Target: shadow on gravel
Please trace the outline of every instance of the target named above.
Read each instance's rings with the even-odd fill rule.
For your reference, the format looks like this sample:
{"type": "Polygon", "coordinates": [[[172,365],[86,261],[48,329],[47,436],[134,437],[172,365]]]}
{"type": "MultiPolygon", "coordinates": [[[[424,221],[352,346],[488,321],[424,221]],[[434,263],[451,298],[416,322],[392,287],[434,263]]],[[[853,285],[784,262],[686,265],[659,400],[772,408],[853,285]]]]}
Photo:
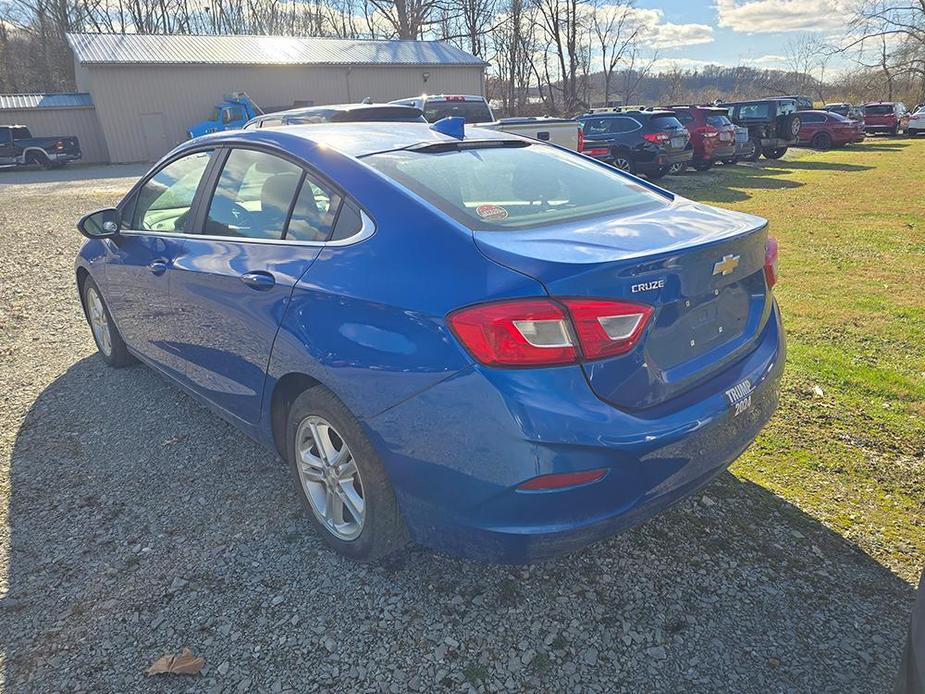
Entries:
{"type": "Polygon", "coordinates": [[[325,550],[302,515],[283,464],[146,368],[110,370],[95,356],[78,361],[39,396],[16,435],[11,466],[9,592],[0,605],[5,687],[11,691],[229,691],[462,690],[573,691],[887,691],[894,676],[913,598],[912,587],[807,515],[764,489],[725,474],[696,500],[686,501],[645,525],[582,552],[524,568],[475,564],[412,548],[378,565],[357,565],[325,550]],[[194,680],[146,679],[142,673],[155,658],[186,646],[206,659],[206,670],[194,680]]]}

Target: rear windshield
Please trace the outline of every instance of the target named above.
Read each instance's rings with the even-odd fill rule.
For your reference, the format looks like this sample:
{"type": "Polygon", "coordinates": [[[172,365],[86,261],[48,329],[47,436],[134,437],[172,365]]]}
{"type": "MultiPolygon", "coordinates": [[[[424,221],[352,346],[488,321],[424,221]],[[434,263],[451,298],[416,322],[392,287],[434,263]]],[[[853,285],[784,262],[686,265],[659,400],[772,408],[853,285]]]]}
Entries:
{"type": "Polygon", "coordinates": [[[873,105],[871,106],[866,106],[864,110],[866,114],[892,114],[894,109],[892,105],[873,105]]]}
{"type": "Polygon", "coordinates": [[[331,121],[346,122],[423,122],[422,113],[419,109],[401,106],[395,107],[379,107],[346,111],[338,113],[331,117],[331,121]]]}
{"type": "Polygon", "coordinates": [[[609,168],[572,153],[548,146],[535,144],[520,146],[486,146],[429,152],[402,150],[370,155],[364,161],[469,228],[490,230],[525,229],[591,217],[609,215],[631,209],[668,205],[665,198],[609,168]]]}
{"type": "Polygon", "coordinates": [[[726,115],[718,114],[713,115],[706,115],[705,120],[706,124],[715,127],[722,127],[731,125],[731,121],[729,119],[726,115]]]}
{"type": "Polygon", "coordinates": [[[651,128],[662,130],[684,129],[684,127],[678,119],[673,115],[669,116],[653,116],[650,120],[651,128]]]}
{"type": "Polygon", "coordinates": [[[492,121],[492,114],[485,101],[430,101],[425,104],[424,111],[424,116],[427,121],[432,123],[447,117],[460,116],[464,118],[467,123],[483,123],[492,121]]]}

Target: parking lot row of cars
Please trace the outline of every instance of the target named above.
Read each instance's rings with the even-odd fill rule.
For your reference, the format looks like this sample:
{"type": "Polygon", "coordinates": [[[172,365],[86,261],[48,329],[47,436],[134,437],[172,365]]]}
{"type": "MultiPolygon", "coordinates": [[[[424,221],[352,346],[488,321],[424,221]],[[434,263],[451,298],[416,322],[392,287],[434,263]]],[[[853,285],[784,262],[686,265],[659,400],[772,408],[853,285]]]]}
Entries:
{"type": "Polygon", "coordinates": [[[624,170],[657,179],[669,173],[678,173],[689,166],[703,172],[718,163],[731,164],[741,161],[755,161],[762,156],[771,159],[781,158],[790,146],[809,146],[822,150],[862,141],[868,133],[916,135],[925,131],[925,105],[920,105],[910,113],[901,102],[879,102],[857,107],[846,104],[829,104],[818,111],[807,97],[774,97],[764,99],[708,105],[672,105],[665,107],[631,107],[595,109],[578,117],[584,132],[583,154],[608,162],[624,170]]]}

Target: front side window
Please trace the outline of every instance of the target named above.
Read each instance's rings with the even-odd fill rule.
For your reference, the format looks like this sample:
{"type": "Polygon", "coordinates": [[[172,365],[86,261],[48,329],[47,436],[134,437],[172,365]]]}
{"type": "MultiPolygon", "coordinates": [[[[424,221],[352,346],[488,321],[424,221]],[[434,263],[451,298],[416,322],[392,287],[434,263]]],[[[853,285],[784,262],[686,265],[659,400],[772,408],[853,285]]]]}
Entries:
{"type": "Polygon", "coordinates": [[[244,120],[245,116],[243,107],[237,106],[225,108],[223,115],[223,122],[227,123],[244,120]]]}
{"type": "Polygon", "coordinates": [[[228,156],[210,203],[205,229],[205,235],[253,238],[281,239],[292,202],[302,176],[302,168],[279,157],[259,151],[243,149],[233,149],[228,156]]]}
{"type": "Polygon", "coordinates": [[[194,198],[205,170],[211,159],[212,151],[195,153],[181,158],[165,166],[144,184],[138,193],[131,225],[133,229],[169,232],[188,232],[192,220],[190,213],[194,198]]]}
{"type": "Polygon", "coordinates": [[[663,206],[668,204],[664,197],[626,178],[615,171],[574,154],[539,144],[468,147],[414,151],[404,150],[368,155],[364,161],[470,228],[492,230],[524,229],[596,216],[610,215],[631,209],[663,206]]]}

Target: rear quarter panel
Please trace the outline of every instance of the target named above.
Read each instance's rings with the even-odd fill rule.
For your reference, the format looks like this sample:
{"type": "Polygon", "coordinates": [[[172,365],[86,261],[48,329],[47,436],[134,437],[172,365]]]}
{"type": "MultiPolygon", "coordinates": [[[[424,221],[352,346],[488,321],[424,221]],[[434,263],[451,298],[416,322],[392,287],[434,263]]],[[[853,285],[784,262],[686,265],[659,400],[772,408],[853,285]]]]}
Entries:
{"type": "Polygon", "coordinates": [[[305,373],[332,389],[358,418],[370,417],[422,391],[473,363],[448,330],[444,318],[452,309],[486,300],[545,294],[539,282],[490,261],[479,252],[471,232],[369,168],[337,155],[324,170],[353,195],[377,225],[373,236],[351,246],[327,246],[295,287],[268,365],[268,388],[288,373],[305,373]]]}

